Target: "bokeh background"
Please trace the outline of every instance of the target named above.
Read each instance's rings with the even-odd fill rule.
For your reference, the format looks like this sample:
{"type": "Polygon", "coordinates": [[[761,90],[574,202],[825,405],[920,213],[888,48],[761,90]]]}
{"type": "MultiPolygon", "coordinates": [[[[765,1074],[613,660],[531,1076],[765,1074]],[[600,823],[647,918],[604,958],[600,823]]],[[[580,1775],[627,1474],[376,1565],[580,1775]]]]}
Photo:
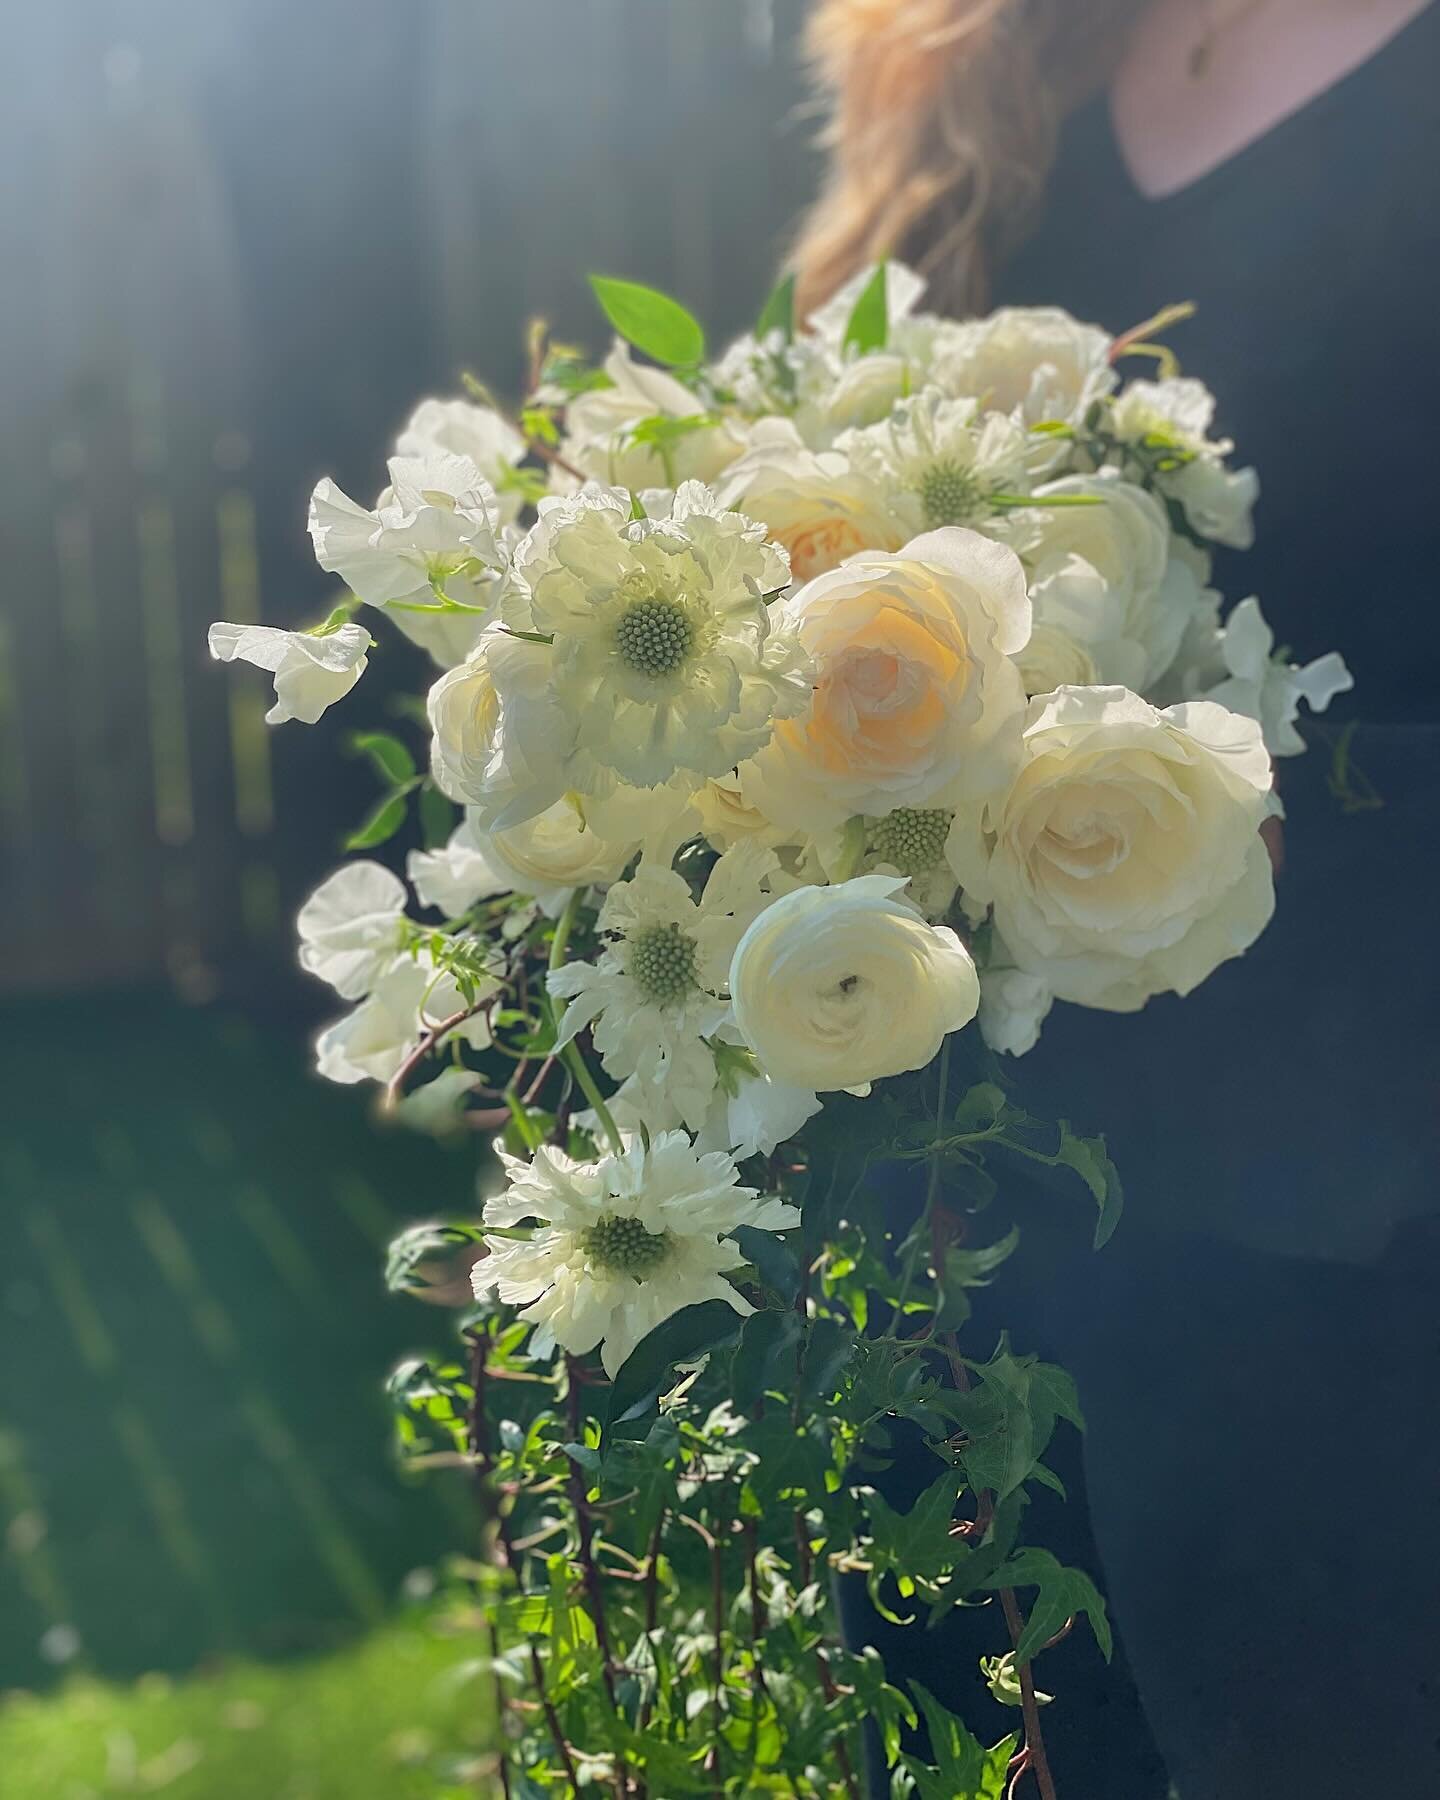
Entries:
{"type": "Polygon", "coordinates": [[[331,599],[304,532],[305,499],[322,473],[361,497],[380,488],[387,445],[419,396],[456,391],[467,366],[513,395],[529,316],[597,349],[605,337],[582,280],[589,269],[646,279],[687,299],[719,340],[753,317],[817,169],[797,52],[797,0],[68,0],[11,19],[0,74],[0,1116],[0,1691],[0,1792],[17,1800],[138,1792],[308,1800],[410,1793],[408,1768],[465,1700],[438,1680],[461,1652],[423,1632],[424,1571],[467,1527],[459,1494],[402,1486],[390,1463],[381,1381],[401,1353],[444,1339],[443,1321],[382,1292],[382,1247],[399,1223],[466,1205],[476,1152],[378,1128],[357,1095],[310,1076],[306,1043],[327,1007],[294,966],[290,918],[373,796],[373,778],[341,750],[347,730],[396,727],[395,696],[425,665],[391,633],[354,700],[314,728],[264,726],[268,680],[210,664],[204,634],[211,618],[308,623],[331,599]]]}

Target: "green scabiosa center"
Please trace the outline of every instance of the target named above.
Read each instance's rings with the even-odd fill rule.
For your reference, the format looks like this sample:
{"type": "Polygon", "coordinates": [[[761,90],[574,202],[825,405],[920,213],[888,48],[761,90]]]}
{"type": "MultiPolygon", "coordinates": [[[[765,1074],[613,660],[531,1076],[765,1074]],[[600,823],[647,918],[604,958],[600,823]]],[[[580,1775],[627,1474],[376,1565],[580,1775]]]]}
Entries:
{"type": "Polygon", "coordinates": [[[982,491],[972,472],[955,460],[946,458],[931,464],[922,475],[919,485],[920,500],[927,524],[932,528],[963,524],[974,517],[982,497],[982,491]]]}
{"type": "Polygon", "coordinates": [[[645,927],[627,938],[626,969],[648,999],[661,1003],[679,1001],[696,986],[697,947],[694,940],[675,922],[645,927]]]}
{"type": "Polygon", "coordinates": [[[622,660],[637,674],[658,678],[673,674],[682,667],[690,653],[694,642],[694,627],[684,606],[677,600],[658,596],[633,600],[620,616],[615,633],[615,647],[622,660]]]}
{"type": "Polygon", "coordinates": [[[926,809],[901,807],[880,820],[871,833],[871,845],[878,858],[907,876],[921,874],[935,867],[941,862],[954,813],[948,809],[926,809]]]}
{"type": "Polygon", "coordinates": [[[602,1218],[584,1232],[580,1242],[586,1254],[596,1263],[609,1270],[639,1278],[653,1272],[669,1255],[670,1241],[667,1233],[651,1233],[635,1218],[612,1214],[602,1218]]]}

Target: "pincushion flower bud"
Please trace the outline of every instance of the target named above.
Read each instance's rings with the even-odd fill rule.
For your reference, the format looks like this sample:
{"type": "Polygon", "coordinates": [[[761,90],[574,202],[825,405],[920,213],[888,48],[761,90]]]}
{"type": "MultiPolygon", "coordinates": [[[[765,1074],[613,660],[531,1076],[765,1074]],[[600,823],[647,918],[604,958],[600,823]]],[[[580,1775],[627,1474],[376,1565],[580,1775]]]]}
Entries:
{"type": "Polygon", "coordinates": [[[831,886],[800,888],[770,905],[750,925],[736,949],[729,973],[737,1029],[772,1079],[815,1091],[863,1088],[876,1079],[927,1066],[947,1035],[971,1021],[979,1004],[979,984],[973,962],[953,930],[929,925],[902,897],[904,878],[871,874],[831,886]]]}

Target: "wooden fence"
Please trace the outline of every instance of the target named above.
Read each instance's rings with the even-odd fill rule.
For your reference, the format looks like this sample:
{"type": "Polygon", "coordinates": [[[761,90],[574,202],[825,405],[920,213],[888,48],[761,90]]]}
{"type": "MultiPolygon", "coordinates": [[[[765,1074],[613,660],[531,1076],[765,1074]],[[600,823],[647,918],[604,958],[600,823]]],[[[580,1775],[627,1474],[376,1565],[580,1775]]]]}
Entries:
{"type": "Polygon", "coordinates": [[[535,312],[597,346],[603,337],[581,283],[589,268],[632,274],[682,293],[720,336],[743,325],[766,290],[785,231],[816,179],[795,51],[803,0],[150,0],[69,0],[32,11],[9,34],[0,83],[0,429],[0,987],[42,989],[165,974],[197,994],[247,946],[271,954],[295,895],[333,860],[337,826],[366,799],[365,780],[335,755],[341,728],[383,720],[388,677],[381,657],[339,723],[265,728],[266,681],[211,666],[203,642],[211,617],[294,623],[314,616],[330,597],[303,535],[305,497],[322,472],[364,497],[378,489],[387,442],[419,395],[452,389],[464,365],[516,387],[524,320],[535,312]]]}

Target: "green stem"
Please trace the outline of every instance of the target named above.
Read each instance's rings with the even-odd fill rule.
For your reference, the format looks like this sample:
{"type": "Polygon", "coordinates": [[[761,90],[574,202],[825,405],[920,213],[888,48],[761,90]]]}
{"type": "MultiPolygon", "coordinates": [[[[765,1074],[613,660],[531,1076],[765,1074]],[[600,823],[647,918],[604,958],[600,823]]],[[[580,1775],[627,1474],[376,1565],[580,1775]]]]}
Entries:
{"type": "MultiPolygon", "coordinates": [[[[611,1148],[617,1154],[624,1154],[624,1141],[577,1043],[572,1040],[558,1051],[559,1058],[575,1080],[600,1123],[611,1148]]],[[[562,966],[578,913],[582,890],[574,889],[555,927],[550,950],[548,968],[551,972],[562,966]]],[[[547,986],[546,1003],[553,1029],[558,1037],[565,1007],[550,994],[547,986]]]]}

